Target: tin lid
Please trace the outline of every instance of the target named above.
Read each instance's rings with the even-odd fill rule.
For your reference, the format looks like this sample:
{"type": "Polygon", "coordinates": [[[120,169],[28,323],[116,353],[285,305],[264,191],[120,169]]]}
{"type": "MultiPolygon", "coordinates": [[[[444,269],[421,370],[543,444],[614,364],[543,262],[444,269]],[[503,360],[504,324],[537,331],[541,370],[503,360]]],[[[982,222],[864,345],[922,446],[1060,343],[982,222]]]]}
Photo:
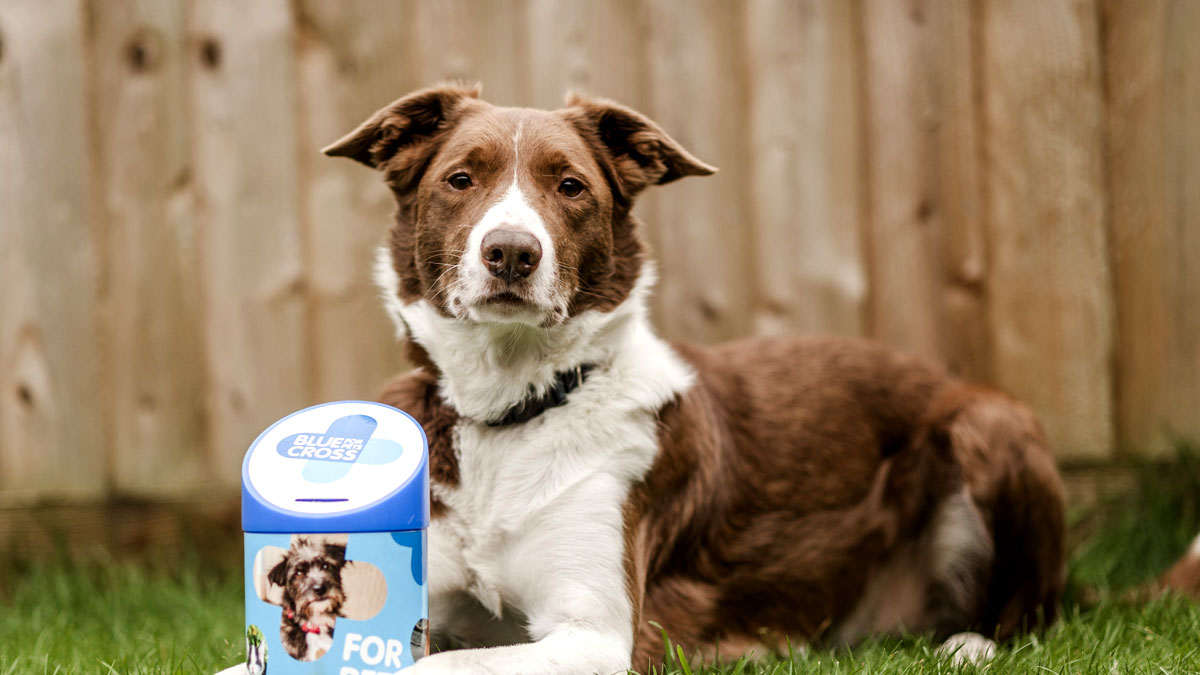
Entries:
{"type": "Polygon", "coordinates": [[[242,467],[243,531],[264,533],[379,532],[422,529],[428,526],[429,510],[428,448],[424,430],[410,415],[390,406],[366,401],[340,401],[314,406],[291,414],[264,430],[249,448],[242,467]]]}

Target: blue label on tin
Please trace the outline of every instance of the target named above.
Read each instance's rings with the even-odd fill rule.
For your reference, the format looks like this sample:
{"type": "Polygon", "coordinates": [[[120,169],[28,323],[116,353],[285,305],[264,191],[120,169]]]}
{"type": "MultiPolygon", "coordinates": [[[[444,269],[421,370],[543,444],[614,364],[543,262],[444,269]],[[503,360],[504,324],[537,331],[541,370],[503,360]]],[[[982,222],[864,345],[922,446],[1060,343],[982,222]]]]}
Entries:
{"type": "Polygon", "coordinates": [[[298,433],[292,434],[277,442],[276,450],[281,456],[289,458],[352,463],[356,461],[377,427],[377,421],[370,416],[359,414],[344,416],[332,422],[325,432],[298,433]]]}

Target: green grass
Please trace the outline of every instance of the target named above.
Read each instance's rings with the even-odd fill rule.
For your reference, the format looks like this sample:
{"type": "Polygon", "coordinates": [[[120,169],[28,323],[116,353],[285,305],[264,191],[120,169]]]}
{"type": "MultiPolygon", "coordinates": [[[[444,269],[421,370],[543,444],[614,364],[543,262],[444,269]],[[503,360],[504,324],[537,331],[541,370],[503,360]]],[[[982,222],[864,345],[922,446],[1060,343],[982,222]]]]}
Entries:
{"type": "Polygon", "coordinates": [[[984,665],[955,667],[935,652],[937,644],[924,637],[875,640],[850,650],[794,650],[791,658],[775,659],[762,663],[738,663],[721,667],[703,667],[687,663],[682,653],[658,675],[722,674],[787,675],[794,673],[1101,673],[1200,673],[1200,607],[1174,595],[1138,607],[1108,600],[1091,610],[1069,607],[1064,618],[1041,635],[1030,635],[1001,646],[994,660],[984,665]]]}
{"type": "MultiPolygon", "coordinates": [[[[996,659],[984,666],[955,668],[935,654],[936,644],[921,636],[872,641],[853,650],[795,650],[790,658],[713,667],[689,662],[679,654],[659,675],[722,674],[750,675],[804,673],[1200,673],[1200,607],[1173,596],[1142,604],[1121,600],[1121,591],[1153,577],[1175,559],[1200,529],[1200,463],[1193,453],[1184,450],[1171,466],[1139,466],[1139,490],[1089,512],[1071,514],[1073,552],[1062,620],[1040,634],[1028,635],[1001,646],[996,659]]],[[[53,561],[32,561],[12,554],[0,555],[0,675],[23,673],[211,673],[241,659],[242,594],[238,546],[226,551],[209,551],[204,559],[193,553],[171,562],[69,561],[64,555],[53,561]]]]}
{"type": "Polygon", "coordinates": [[[12,561],[0,577],[0,674],[40,673],[213,673],[220,664],[230,665],[242,658],[242,588],[240,571],[227,566],[221,574],[190,559],[170,568],[115,561],[69,562],[62,560],[47,562],[12,561]]]}

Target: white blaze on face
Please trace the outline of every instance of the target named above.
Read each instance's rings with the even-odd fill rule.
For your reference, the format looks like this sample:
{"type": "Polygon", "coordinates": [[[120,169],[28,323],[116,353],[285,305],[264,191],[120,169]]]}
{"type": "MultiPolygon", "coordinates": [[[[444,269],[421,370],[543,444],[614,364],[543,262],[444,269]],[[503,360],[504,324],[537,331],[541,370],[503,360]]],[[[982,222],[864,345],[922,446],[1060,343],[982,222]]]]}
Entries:
{"type": "MultiPolygon", "coordinates": [[[[492,278],[480,255],[483,239],[493,230],[504,229],[526,232],[537,238],[542,248],[542,257],[538,266],[528,278],[528,299],[537,307],[539,315],[554,310],[560,305],[556,292],[556,254],[551,237],[543,219],[526,198],[519,183],[520,158],[518,146],[521,132],[519,126],[514,138],[514,167],[511,182],[499,202],[493,205],[472,228],[464,251],[459,283],[450,293],[451,307],[465,310],[470,318],[481,320],[495,318],[487,307],[474,306],[486,299],[492,278]]],[[[505,313],[504,318],[511,320],[517,318],[505,313]]]]}

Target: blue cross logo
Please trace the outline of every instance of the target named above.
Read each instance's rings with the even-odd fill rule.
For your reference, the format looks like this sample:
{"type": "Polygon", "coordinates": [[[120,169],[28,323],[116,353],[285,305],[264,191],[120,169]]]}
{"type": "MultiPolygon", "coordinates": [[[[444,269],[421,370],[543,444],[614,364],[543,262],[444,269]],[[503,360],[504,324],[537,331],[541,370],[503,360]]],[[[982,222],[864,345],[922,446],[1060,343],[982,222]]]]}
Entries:
{"type": "Polygon", "coordinates": [[[345,416],[332,422],[324,433],[298,433],[287,436],[277,443],[277,452],[284,457],[307,461],[301,475],[308,481],[316,483],[333,482],[346,475],[355,463],[377,465],[388,464],[400,458],[402,451],[400,444],[389,440],[372,438],[378,422],[370,416],[358,414],[345,416]]]}

